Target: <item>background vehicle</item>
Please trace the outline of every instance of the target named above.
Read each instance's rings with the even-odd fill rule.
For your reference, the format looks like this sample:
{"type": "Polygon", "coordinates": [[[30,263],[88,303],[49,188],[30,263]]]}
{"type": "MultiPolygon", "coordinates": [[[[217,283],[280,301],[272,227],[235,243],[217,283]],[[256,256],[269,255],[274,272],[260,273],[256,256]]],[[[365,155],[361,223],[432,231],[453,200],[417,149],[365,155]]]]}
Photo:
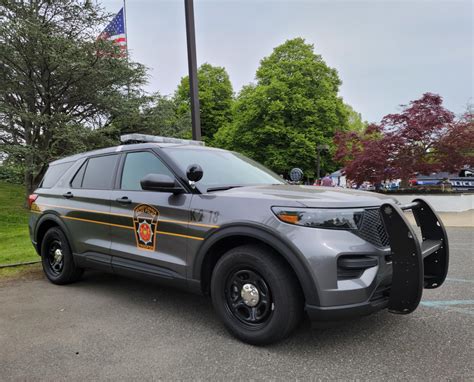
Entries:
{"type": "Polygon", "coordinates": [[[145,140],[152,142],[130,144],[77,155],[52,162],[41,184],[30,199],[32,213],[29,226],[32,241],[41,257],[46,276],[52,283],[65,284],[79,279],[84,269],[89,267],[124,275],[156,280],[210,296],[216,311],[230,332],[244,341],[255,344],[266,344],[287,336],[299,323],[304,311],[314,320],[331,320],[370,313],[387,307],[394,312],[408,313],[417,308],[424,287],[438,287],[444,282],[448,263],[448,242],[442,223],[429,206],[420,199],[407,206],[398,206],[393,199],[378,194],[332,188],[290,185],[261,165],[237,153],[202,146],[196,142],[132,135],[125,137],[126,142],[145,140]],[[404,217],[402,209],[412,209],[421,225],[424,240],[420,242],[404,217]]]}

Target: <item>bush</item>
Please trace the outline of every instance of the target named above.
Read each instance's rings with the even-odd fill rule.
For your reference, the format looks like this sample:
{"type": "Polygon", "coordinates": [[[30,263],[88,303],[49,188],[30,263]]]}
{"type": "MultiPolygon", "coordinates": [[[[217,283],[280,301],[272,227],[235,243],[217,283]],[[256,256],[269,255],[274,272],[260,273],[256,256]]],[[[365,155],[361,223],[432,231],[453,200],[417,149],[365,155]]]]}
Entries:
{"type": "Polygon", "coordinates": [[[24,178],[24,169],[22,166],[7,164],[2,164],[4,165],[0,165],[0,181],[4,181],[9,183],[18,184],[23,184],[24,178]]]}

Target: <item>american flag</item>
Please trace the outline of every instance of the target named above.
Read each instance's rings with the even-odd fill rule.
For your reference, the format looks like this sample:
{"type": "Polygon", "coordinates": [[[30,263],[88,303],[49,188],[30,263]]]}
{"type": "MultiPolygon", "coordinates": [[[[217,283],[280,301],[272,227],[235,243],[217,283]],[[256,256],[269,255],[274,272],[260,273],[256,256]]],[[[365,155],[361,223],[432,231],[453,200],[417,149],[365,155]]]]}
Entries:
{"type": "Polygon", "coordinates": [[[98,38],[111,41],[120,48],[122,54],[127,54],[127,38],[125,32],[125,28],[124,9],[122,8],[108,25],[101,33],[98,38]]]}

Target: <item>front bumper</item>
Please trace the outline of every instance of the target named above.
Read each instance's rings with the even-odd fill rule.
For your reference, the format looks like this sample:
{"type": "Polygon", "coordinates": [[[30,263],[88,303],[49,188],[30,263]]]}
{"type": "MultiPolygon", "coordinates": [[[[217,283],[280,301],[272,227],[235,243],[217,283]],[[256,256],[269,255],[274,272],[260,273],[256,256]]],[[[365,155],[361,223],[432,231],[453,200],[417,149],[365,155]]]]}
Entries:
{"type": "Polygon", "coordinates": [[[387,308],[388,304],[388,298],[361,303],[348,305],[324,307],[310,305],[306,305],[305,309],[311,321],[334,321],[347,319],[371,314],[380,310],[387,308]]]}
{"type": "Polygon", "coordinates": [[[311,319],[317,321],[339,320],[368,314],[386,308],[395,313],[406,314],[415,310],[421,299],[423,288],[437,288],[443,283],[447,273],[449,252],[447,235],[442,222],[428,203],[420,199],[416,199],[408,205],[400,206],[390,203],[383,204],[379,209],[385,229],[389,239],[390,247],[383,251],[375,250],[366,254],[365,258],[375,258],[378,262],[376,266],[365,269],[360,278],[347,280],[338,280],[336,288],[323,290],[321,294],[323,304],[318,305],[308,304],[305,309],[311,319]],[[403,210],[412,210],[418,225],[421,229],[422,241],[418,239],[416,234],[404,215],[403,210]]]}

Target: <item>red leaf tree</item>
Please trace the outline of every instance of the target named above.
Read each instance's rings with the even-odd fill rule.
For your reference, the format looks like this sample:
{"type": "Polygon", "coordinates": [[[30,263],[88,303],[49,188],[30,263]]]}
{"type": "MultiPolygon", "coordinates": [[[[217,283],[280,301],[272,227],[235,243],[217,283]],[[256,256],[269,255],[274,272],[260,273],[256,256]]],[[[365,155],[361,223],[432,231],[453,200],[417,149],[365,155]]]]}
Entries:
{"type": "Polygon", "coordinates": [[[338,134],[335,138],[337,149],[335,158],[343,163],[348,178],[360,184],[364,181],[369,181],[377,183],[387,179],[401,178],[406,185],[408,179],[418,173],[427,174],[433,172],[443,171],[456,172],[466,164],[472,165],[473,161],[474,134],[472,113],[467,113],[461,120],[456,121],[453,113],[442,106],[442,98],[438,95],[426,92],[420,99],[413,101],[408,105],[402,105],[403,109],[400,114],[390,114],[384,117],[380,125],[370,124],[364,133],[349,132],[338,134]]]}

